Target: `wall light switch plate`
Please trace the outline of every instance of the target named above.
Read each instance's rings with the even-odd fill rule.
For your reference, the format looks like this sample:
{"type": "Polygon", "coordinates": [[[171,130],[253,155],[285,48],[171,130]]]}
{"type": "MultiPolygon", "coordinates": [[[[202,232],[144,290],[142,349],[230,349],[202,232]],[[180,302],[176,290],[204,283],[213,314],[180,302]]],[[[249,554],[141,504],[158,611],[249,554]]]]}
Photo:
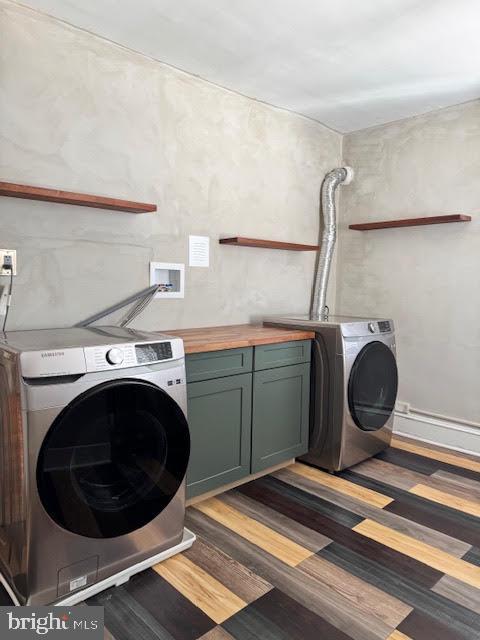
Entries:
{"type": "MultiPolygon", "coordinates": [[[[12,260],[13,268],[13,276],[17,275],[17,254],[16,250],[0,249],[0,267],[4,264],[4,258],[6,255],[11,256],[12,260]]],[[[9,270],[1,268],[0,269],[0,275],[5,276],[9,276],[10,274],[9,270]]]]}

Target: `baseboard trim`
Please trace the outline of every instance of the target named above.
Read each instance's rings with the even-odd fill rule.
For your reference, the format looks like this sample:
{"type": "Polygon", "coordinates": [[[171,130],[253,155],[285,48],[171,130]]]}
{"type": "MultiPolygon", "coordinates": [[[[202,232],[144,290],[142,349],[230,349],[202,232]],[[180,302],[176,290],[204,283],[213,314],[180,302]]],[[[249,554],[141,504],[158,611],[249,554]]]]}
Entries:
{"type": "Polygon", "coordinates": [[[480,455],[480,429],[463,424],[448,420],[443,420],[415,412],[405,413],[395,411],[395,417],[393,431],[396,434],[414,439],[429,444],[437,445],[466,454],[480,455]]]}

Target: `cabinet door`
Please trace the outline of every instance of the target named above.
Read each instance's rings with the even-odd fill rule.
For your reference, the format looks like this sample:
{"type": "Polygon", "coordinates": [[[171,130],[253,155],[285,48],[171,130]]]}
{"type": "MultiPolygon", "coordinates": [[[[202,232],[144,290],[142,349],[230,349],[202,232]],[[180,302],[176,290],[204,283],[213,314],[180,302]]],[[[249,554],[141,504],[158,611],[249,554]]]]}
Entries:
{"type": "Polygon", "coordinates": [[[299,364],[261,371],[254,372],[252,432],[252,450],[251,473],[256,472],[305,453],[308,447],[310,379],[310,363],[299,364]]]}
{"type": "Polygon", "coordinates": [[[249,373],[223,378],[187,384],[188,402],[188,420],[191,437],[191,456],[187,473],[187,497],[192,497],[237,480],[249,474],[250,470],[252,376],[252,375],[249,373]]]}

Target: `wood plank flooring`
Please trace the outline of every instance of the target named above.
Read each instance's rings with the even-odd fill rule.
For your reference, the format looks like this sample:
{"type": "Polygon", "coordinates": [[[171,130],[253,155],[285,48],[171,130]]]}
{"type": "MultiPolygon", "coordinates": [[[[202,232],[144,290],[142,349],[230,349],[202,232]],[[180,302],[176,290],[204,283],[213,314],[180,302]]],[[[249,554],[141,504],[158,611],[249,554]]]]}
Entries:
{"type": "Polygon", "coordinates": [[[480,460],[396,437],[393,447],[372,459],[334,476],[298,463],[189,508],[186,525],[198,534],[198,542],[186,553],[133,578],[130,583],[92,599],[92,604],[104,604],[108,630],[118,640],[148,639],[189,640],[310,640],[383,640],[480,639],[480,460]],[[140,620],[121,623],[124,608],[140,620]],[[145,625],[149,615],[153,615],[156,624],[145,625]]]}
{"type": "Polygon", "coordinates": [[[105,606],[107,640],[480,640],[480,459],[395,437],[392,447],[374,458],[334,476],[298,463],[188,508],[186,524],[199,538],[191,549],[135,576],[126,584],[93,597],[87,603],[105,606]]]}

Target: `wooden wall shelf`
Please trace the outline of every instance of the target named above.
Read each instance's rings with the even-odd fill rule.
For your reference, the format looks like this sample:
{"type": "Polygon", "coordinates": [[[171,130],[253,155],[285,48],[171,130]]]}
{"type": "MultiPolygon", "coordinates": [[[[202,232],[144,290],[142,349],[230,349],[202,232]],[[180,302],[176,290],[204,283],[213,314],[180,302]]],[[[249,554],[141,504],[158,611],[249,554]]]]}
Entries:
{"type": "Polygon", "coordinates": [[[449,215],[435,216],[415,218],[383,221],[367,223],[351,224],[348,228],[355,230],[364,231],[388,228],[418,226],[439,224],[459,222],[467,222],[471,221],[471,216],[462,214],[451,214],[449,215]]]}
{"type": "Polygon", "coordinates": [[[157,205],[113,198],[59,190],[18,184],[0,181],[0,195],[18,198],[81,206],[134,213],[142,213],[153,212],[157,210],[157,205]]]}
{"type": "Polygon", "coordinates": [[[310,245],[284,242],[250,238],[244,237],[232,237],[230,238],[223,238],[219,240],[220,244],[234,245],[238,246],[260,248],[277,249],[281,250],[300,251],[316,251],[319,249],[318,245],[310,245]]]}

